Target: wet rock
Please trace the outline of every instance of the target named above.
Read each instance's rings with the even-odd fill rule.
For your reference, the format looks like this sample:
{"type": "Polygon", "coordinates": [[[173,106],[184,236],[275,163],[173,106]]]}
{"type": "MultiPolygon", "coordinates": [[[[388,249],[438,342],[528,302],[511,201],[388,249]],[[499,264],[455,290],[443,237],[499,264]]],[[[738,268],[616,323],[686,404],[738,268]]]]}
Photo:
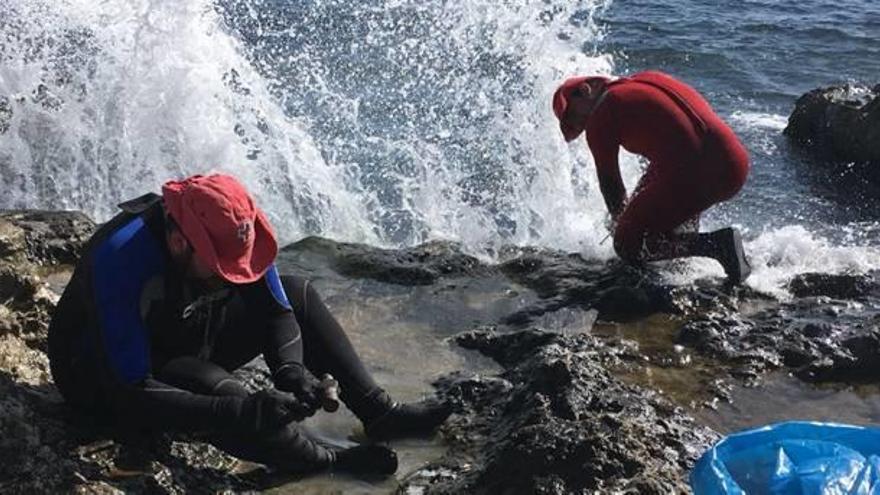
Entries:
{"type": "Polygon", "coordinates": [[[37,274],[20,271],[9,271],[9,267],[1,267],[0,272],[0,291],[9,296],[0,305],[0,335],[13,335],[21,339],[30,346],[45,351],[48,326],[51,313],[60,296],[50,288],[46,282],[37,274]]]}
{"type": "Polygon", "coordinates": [[[522,309],[506,318],[504,324],[527,325],[541,315],[567,307],[578,307],[597,310],[599,319],[609,321],[629,321],[660,312],[679,312],[673,298],[671,288],[659,282],[659,277],[648,268],[638,268],[615,261],[601,262],[586,260],[579,255],[548,251],[531,250],[501,264],[502,272],[513,280],[537,292],[544,299],[536,305],[522,309]]]}
{"type": "Polygon", "coordinates": [[[789,285],[794,297],[791,301],[755,304],[751,301],[743,308],[732,310],[726,308],[693,314],[680,330],[675,343],[690,347],[702,355],[733,365],[735,376],[753,382],[769,371],[785,368],[806,381],[872,382],[878,380],[877,370],[880,365],[880,332],[877,325],[880,312],[880,292],[875,273],[864,275],[804,274],[794,278],[789,285]]]}
{"type": "Polygon", "coordinates": [[[810,297],[825,296],[836,299],[861,299],[868,296],[880,294],[880,284],[877,280],[876,273],[866,274],[829,274],[809,273],[796,276],[788,285],[789,290],[793,296],[800,298],[810,297]]]}
{"type": "Polygon", "coordinates": [[[66,445],[62,445],[65,434],[64,425],[56,419],[48,418],[43,411],[45,389],[19,384],[3,370],[0,375],[0,460],[0,491],[7,493],[43,493],[56,492],[60,487],[73,486],[73,473],[78,472],[76,461],[66,454],[66,445]]]}
{"type": "Polygon", "coordinates": [[[752,323],[737,316],[718,313],[714,313],[695,318],[687,323],[682,327],[676,340],[678,344],[690,347],[708,356],[726,359],[731,359],[737,354],[730,343],[741,340],[752,331],[753,327],[752,323]]]}
{"type": "Polygon", "coordinates": [[[6,264],[25,261],[26,244],[24,229],[12,222],[4,218],[0,217],[0,256],[6,264]]]}
{"type": "Polygon", "coordinates": [[[852,383],[877,383],[880,379],[880,330],[874,325],[861,332],[857,331],[841,332],[839,345],[826,345],[822,352],[798,368],[796,372],[798,377],[807,381],[824,382],[830,381],[852,383]]]}
{"type": "Polygon", "coordinates": [[[671,296],[674,306],[680,314],[690,315],[710,313],[715,314],[721,313],[728,314],[738,313],[740,304],[744,301],[751,303],[768,304],[776,304],[776,299],[769,295],[757,291],[746,285],[731,286],[726,284],[719,284],[717,280],[702,279],[688,285],[671,288],[671,296]]]}
{"type": "Polygon", "coordinates": [[[607,371],[607,366],[618,359],[619,351],[588,334],[564,335],[533,329],[509,333],[486,327],[459,336],[458,343],[495,358],[505,369],[498,377],[452,375],[438,382],[439,388],[460,410],[443,430],[452,443],[451,452],[438,463],[422,470],[432,474],[442,469],[448,476],[428,479],[418,472],[401,487],[401,492],[422,490],[426,493],[541,493],[556,494],[591,492],[664,493],[687,492],[686,473],[701,452],[718,437],[713,431],[698,427],[690,417],[654,393],[620,382],[607,371]]]}
{"type": "Polygon", "coordinates": [[[518,360],[531,349],[542,347],[555,340],[557,336],[550,332],[518,332],[500,339],[493,326],[486,329],[479,329],[457,336],[456,341],[462,348],[477,350],[496,361],[504,366],[514,366],[518,360]]]}
{"type": "Polygon", "coordinates": [[[46,278],[46,272],[69,271],[71,267],[63,268],[75,261],[82,246],[94,231],[95,224],[83,214],[76,212],[6,211],[0,213],[0,301],[0,334],[12,334],[21,338],[31,346],[45,350],[45,340],[50,313],[60,295],[52,289],[46,278]]]}
{"type": "Polygon", "coordinates": [[[288,247],[287,251],[304,251],[313,253],[331,260],[331,264],[338,273],[355,278],[369,278],[384,282],[405,285],[429,285],[444,277],[468,276],[488,272],[489,268],[474,257],[463,253],[459,244],[448,242],[434,241],[411,248],[398,250],[377,248],[361,244],[349,243],[339,243],[316,237],[308,237],[288,247]]]}
{"type": "Polygon", "coordinates": [[[532,321],[532,325],[539,328],[552,329],[556,332],[566,334],[572,334],[583,333],[592,331],[598,317],[598,311],[594,310],[586,310],[579,308],[565,307],[553,312],[546,313],[537,318],[532,321]]]}
{"type": "Polygon", "coordinates": [[[0,269],[0,300],[8,301],[13,300],[20,301],[32,299],[39,288],[39,280],[35,277],[29,277],[10,266],[0,269]]]}
{"type": "Polygon", "coordinates": [[[33,263],[42,264],[74,264],[83,245],[97,229],[95,223],[81,212],[67,211],[30,211],[8,211],[0,212],[0,255],[6,259],[13,258],[20,254],[33,263]]]}
{"type": "Polygon", "coordinates": [[[662,289],[654,287],[647,288],[618,285],[600,291],[594,304],[600,318],[604,320],[619,321],[625,321],[632,320],[660,312],[669,312],[673,311],[672,305],[662,289]]]}
{"type": "Polygon", "coordinates": [[[880,131],[880,85],[871,88],[866,86],[847,84],[812,90],[799,98],[784,133],[797,145],[809,150],[821,158],[839,162],[853,162],[869,165],[863,169],[870,180],[876,182],[880,181],[880,131]]]}

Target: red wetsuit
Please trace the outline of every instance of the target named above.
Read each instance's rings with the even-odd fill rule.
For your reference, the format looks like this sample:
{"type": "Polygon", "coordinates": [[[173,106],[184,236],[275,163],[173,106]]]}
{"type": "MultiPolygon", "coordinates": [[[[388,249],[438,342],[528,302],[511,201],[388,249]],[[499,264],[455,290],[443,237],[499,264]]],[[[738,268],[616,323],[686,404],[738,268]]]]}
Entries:
{"type": "MultiPolygon", "coordinates": [[[[747,152],[729,127],[715,114],[706,100],[693,88],[661,72],[647,71],[610,83],[605,94],[590,116],[585,130],[588,144],[592,152],[603,191],[624,191],[618,163],[619,147],[648,158],[650,162],[646,171],[618,219],[614,237],[614,249],[624,260],[639,260],[644,258],[645,241],[649,236],[668,233],[714,204],[732,197],[741,189],[747,177],[749,166],[747,152]]],[[[623,198],[610,198],[612,203],[623,198]]]]}

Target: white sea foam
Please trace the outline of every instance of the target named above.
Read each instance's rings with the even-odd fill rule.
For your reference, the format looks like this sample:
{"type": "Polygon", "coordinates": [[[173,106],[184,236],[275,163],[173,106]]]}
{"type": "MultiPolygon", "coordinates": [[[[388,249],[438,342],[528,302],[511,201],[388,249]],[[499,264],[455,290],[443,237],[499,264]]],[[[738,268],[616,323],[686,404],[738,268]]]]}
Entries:
{"type": "MultiPolygon", "coordinates": [[[[212,1],[156,2],[145,0],[108,0],[97,4],[84,0],[22,0],[0,7],[0,35],[11,41],[0,47],[0,96],[6,96],[13,112],[9,131],[0,136],[0,165],[7,188],[0,207],[79,208],[103,220],[113,214],[115,202],[157,188],[167,178],[217,170],[235,173],[255,192],[286,241],[308,234],[390,245],[408,245],[439,237],[460,240],[473,251],[487,253],[502,243],[551,244],[568,249],[595,244],[597,194],[583,150],[574,153],[562,142],[549,106],[550,94],[563,77],[580,73],[610,73],[614,67],[609,55],[584,55],[580,44],[602,35],[592,16],[611,2],[590,0],[553,5],[525,0],[501,3],[479,0],[414,4],[389,0],[382,5],[347,4],[348,18],[331,6],[332,22],[344,23],[337,32],[315,31],[327,38],[316,52],[265,43],[314,27],[306,15],[291,17],[288,31],[278,31],[259,14],[277,3],[229,0],[228,4],[244,5],[241,15],[260,24],[246,36],[261,40],[247,44],[224,28],[212,1]],[[464,65],[460,75],[432,98],[460,98],[481,127],[461,131],[454,120],[437,134],[468,144],[464,153],[413,132],[406,136],[391,136],[364,126],[363,102],[371,96],[344,92],[338,58],[365,48],[385,49],[413,73],[410,85],[464,65]],[[523,72],[521,81],[503,82],[475,74],[488,59],[523,72]],[[332,114],[286,114],[279,102],[308,104],[315,99],[333,100],[332,114]],[[471,166],[487,159],[500,163],[495,183],[476,184],[471,166]],[[292,64],[283,74],[261,57],[286,52],[292,64]],[[339,151],[347,145],[370,153],[365,156],[345,156],[339,151]],[[498,100],[513,89],[525,96],[512,103],[498,100]],[[342,36],[369,23],[366,37],[342,36]],[[317,132],[330,121],[335,132],[317,132]],[[568,21],[573,13],[581,15],[577,26],[568,21]],[[414,34],[401,34],[415,21],[414,34]]],[[[349,70],[373,70],[374,60],[357,60],[349,70]]],[[[293,6],[305,14],[322,12],[323,4],[293,6]]],[[[417,107],[419,112],[443,113],[442,105],[417,107]]]]}
{"type": "MultiPolygon", "coordinates": [[[[782,299],[789,297],[786,287],[788,282],[798,274],[811,273],[837,274],[844,273],[865,273],[880,267],[880,248],[868,245],[836,245],[827,239],[819,236],[798,225],[791,225],[776,229],[769,229],[743,244],[752,266],[752,273],[746,282],[750,287],[782,299]]],[[[701,258],[691,260],[668,272],[668,281],[677,284],[688,284],[699,278],[710,277],[721,279],[724,275],[721,266],[713,260],[701,258]]]]}
{"type": "MultiPolygon", "coordinates": [[[[590,257],[608,258],[614,255],[604,224],[606,213],[584,139],[564,143],[549,103],[559,81],[574,74],[614,74],[614,57],[591,49],[604,33],[594,18],[611,4],[605,0],[496,2],[487,0],[359,3],[342,0],[285,4],[255,0],[222,0],[240,7],[246,28],[228,28],[215,4],[207,0],[183,2],[136,0],[19,0],[0,5],[0,97],[12,116],[0,138],[0,173],[6,186],[0,208],[80,208],[102,220],[113,214],[115,202],[157,188],[167,178],[220,169],[240,176],[268,212],[285,242],[310,234],[390,246],[404,246],[438,238],[460,240],[469,251],[489,257],[503,244],[534,245],[581,252],[590,257]],[[281,23],[264,13],[281,4],[297,10],[281,23]]],[[[748,243],[757,263],[751,283],[763,290],[776,291],[791,273],[816,270],[866,270],[876,262],[876,252],[855,240],[838,247],[802,227],[788,227],[761,234],[748,243]]],[[[785,126],[784,116],[737,111],[731,123],[770,137],[785,126]]],[[[642,169],[633,155],[620,154],[625,183],[631,191],[642,169]]],[[[721,274],[709,261],[691,263],[693,273],[721,274]]]]}
{"type": "Polygon", "coordinates": [[[733,122],[741,125],[747,128],[772,130],[773,131],[782,131],[787,125],[788,121],[788,117],[781,115],[756,112],[735,111],[730,117],[733,122]]]}
{"type": "Polygon", "coordinates": [[[323,160],[305,126],[284,115],[261,78],[242,55],[238,41],[221,30],[210,1],[156,2],[145,0],[108,0],[97,4],[86,0],[44,1],[30,0],[0,6],[0,34],[11,41],[0,48],[0,95],[9,98],[12,114],[9,131],[0,136],[0,167],[6,187],[1,207],[80,208],[103,220],[112,213],[118,201],[157,189],[165,179],[222,170],[242,178],[266,208],[284,239],[289,240],[311,230],[370,242],[375,238],[356,200],[336,193],[342,171],[323,160]]]}

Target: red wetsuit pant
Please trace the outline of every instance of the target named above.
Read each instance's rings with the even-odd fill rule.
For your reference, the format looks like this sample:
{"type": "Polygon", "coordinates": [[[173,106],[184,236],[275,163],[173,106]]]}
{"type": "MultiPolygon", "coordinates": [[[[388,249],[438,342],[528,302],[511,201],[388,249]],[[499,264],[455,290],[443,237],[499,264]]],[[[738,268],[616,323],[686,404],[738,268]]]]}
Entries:
{"type": "Polygon", "coordinates": [[[745,182],[749,168],[747,151],[728,127],[711,126],[703,138],[702,150],[696,156],[684,157],[677,163],[650,163],[646,172],[618,220],[614,235],[614,249],[620,257],[629,261],[638,261],[650,259],[653,243],[669,234],[682,224],[699,216],[704,210],[717,203],[731,198],[741,189],[745,182]]]}

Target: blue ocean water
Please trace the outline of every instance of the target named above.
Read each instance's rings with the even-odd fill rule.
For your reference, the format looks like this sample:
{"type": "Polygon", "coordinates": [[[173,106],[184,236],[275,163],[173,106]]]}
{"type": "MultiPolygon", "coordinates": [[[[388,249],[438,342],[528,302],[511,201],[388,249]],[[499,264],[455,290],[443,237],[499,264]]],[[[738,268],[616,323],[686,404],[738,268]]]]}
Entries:
{"type": "Polygon", "coordinates": [[[779,132],[798,97],[811,89],[838,83],[864,83],[872,86],[880,81],[880,3],[868,0],[832,2],[818,0],[798,1],[698,1],[667,2],[638,1],[616,2],[600,19],[608,35],[589,48],[610,52],[624,70],[660,69],[676,75],[698,87],[739,134],[751,152],[754,167],[750,182],[726,218],[746,217],[756,219],[762,224],[778,226],[802,222],[831,232],[847,222],[876,220],[878,212],[877,190],[851,179],[844,188],[829,184],[838,178],[821,173],[812,173],[803,156],[793,152],[779,132]]]}
{"type": "MultiPolygon", "coordinates": [[[[591,159],[583,142],[563,143],[550,107],[550,96],[563,78],[583,73],[626,74],[645,69],[665,70],[698,88],[737,132],[753,156],[749,183],[736,199],[706,212],[704,229],[734,224],[743,229],[756,269],[750,283],[761,289],[776,290],[793,274],[809,271],[866,271],[880,264],[877,192],[844,169],[826,173],[790,147],[781,134],[796,97],[813,87],[842,82],[878,83],[880,4],[874,1],[808,1],[478,0],[194,0],[190,2],[107,0],[98,5],[86,0],[11,0],[0,9],[0,174],[7,186],[0,207],[79,208],[102,220],[113,214],[115,202],[158,187],[170,177],[221,170],[238,175],[257,196],[285,242],[313,234],[385,246],[406,246],[438,238],[460,241],[468,251],[491,258],[506,244],[559,248],[598,258],[613,257],[591,159]]],[[[675,281],[720,275],[720,267],[698,261],[669,271],[675,281]]],[[[634,155],[622,155],[624,182],[633,186],[644,166],[634,155]]]]}
{"type": "MultiPolygon", "coordinates": [[[[738,222],[748,229],[806,223],[833,235],[834,226],[877,218],[876,192],[866,185],[864,192],[827,187],[832,178],[813,173],[789,147],[780,133],[798,95],[819,86],[845,82],[875,83],[880,72],[880,5],[870,1],[827,2],[819,1],[684,1],[635,1],[578,3],[578,8],[564,10],[548,1],[542,11],[513,12],[509,15],[534,14],[561,38],[569,40],[589,56],[610,55],[616,74],[656,68],[682,78],[702,91],[745,141],[753,157],[753,175],[741,198],[717,211],[720,220],[738,222]]],[[[307,65],[313,69],[317,57],[324,80],[317,93],[327,85],[357,102],[358,126],[372,139],[405,141],[421,133],[442,149],[447,162],[461,162],[467,171],[460,188],[468,204],[489,208],[501,233],[516,228],[516,220],[505,215],[511,196],[504,194],[504,171],[517,162],[516,143],[486,133],[485,122],[493,112],[507,112],[512,99],[536,99],[527,66],[535,62],[497,45],[493,23],[474,22],[477,32],[449,38],[444,31],[462,23],[449,3],[426,3],[432,7],[412,9],[412,3],[369,2],[352,10],[347,2],[263,2],[255,16],[244,15],[242,5],[253,10],[254,2],[224,2],[228,21],[256,50],[254,56],[272,70],[274,80],[291,82],[283,91],[290,111],[312,116],[332,158],[356,163],[363,183],[376,188],[380,202],[402,203],[401,190],[386,175],[390,167],[406,169],[411,159],[403,146],[369,146],[347,134],[353,130],[338,118],[323,118],[336,111],[319,108],[329,102],[312,103],[314,70],[299,75],[294,65],[277,61],[305,49],[311,55],[307,65]],[[470,110],[489,90],[497,107],[475,117],[470,110]],[[403,57],[388,56],[397,49],[403,57]]],[[[398,213],[393,207],[383,215],[391,240],[406,241],[409,233],[398,238],[397,232],[414,228],[404,207],[401,222],[393,220],[398,213]]]]}

